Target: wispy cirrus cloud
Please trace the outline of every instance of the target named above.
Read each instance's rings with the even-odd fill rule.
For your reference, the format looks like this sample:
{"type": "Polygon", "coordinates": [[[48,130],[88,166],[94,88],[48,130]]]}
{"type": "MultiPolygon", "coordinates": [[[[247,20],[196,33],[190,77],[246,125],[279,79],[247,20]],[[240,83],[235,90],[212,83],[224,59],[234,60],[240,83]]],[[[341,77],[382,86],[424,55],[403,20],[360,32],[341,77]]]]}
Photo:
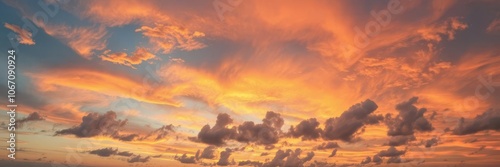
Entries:
{"type": "Polygon", "coordinates": [[[106,28],[102,26],[86,27],[72,27],[65,25],[45,25],[42,27],[46,33],[57,38],[63,42],[72,49],[79,55],[85,58],[90,59],[95,55],[97,51],[102,51],[106,49],[108,34],[106,28]]]}
{"type": "Polygon", "coordinates": [[[197,31],[190,31],[189,29],[170,25],[157,24],[153,27],[143,26],[135,30],[137,32],[141,32],[144,36],[149,38],[150,43],[153,45],[153,49],[157,51],[161,51],[165,54],[169,53],[175,49],[179,49],[187,51],[195,50],[196,49],[200,49],[206,46],[206,45],[196,40],[196,38],[204,37],[205,35],[204,33],[197,31]]]}
{"type": "Polygon", "coordinates": [[[16,33],[17,35],[17,40],[18,40],[20,44],[33,45],[35,44],[35,42],[32,38],[32,33],[18,26],[13,24],[5,23],[4,26],[9,29],[16,33]]]}
{"type": "Polygon", "coordinates": [[[136,51],[129,55],[127,53],[123,52],[109,53],[104,53],[106,54],[100,56],[101,60],[108,61],[113,63],[125,65],[135,69],[134,65],[142,64],[141,63],[148,60],[155,59],[156,57],[155,55],[149,52],[144,48],[141,47],[136,49],[136,51]]]}

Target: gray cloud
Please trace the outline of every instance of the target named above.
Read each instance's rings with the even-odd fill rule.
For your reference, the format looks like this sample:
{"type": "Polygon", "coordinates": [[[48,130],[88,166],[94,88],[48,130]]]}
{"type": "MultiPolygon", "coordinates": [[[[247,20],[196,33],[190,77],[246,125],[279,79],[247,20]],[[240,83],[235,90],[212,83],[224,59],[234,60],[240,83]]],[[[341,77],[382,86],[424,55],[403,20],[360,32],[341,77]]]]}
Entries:
{"type": "Polygon", "coordinates": [[[405,136],[402,135],[398,136],[391,136],[388,143],[387,144],[387,145],[392,146],[398,146],[407,144],[408,142],[416,140],[415,136],[413,135],[409,135],[405,136]]]}
{"type": "Polygon", "coordinates": [[[262,166],[265,167],[286,166],[302,167],[304,163],[305,163],[311,160],[314,156],[314,152],[309,152],[304,158],[300,158],[302,151],[299,147],[294,151],[293,151],[289,149],[285,151],[281,150],[277,151],[274,158],[269,162],[263,164],[262,166]],[[286,157],[286,162],[285,160],[286,157]]]}
{"type": "Polygon", "coordinates": [[[121,156],[129,157],[133,155],[133,153],[126,151],[122,152],[119,152],[115,154],[121,156]]]}
{"type": "Polygon", "coordinates": [[[330,157],[334,157],[336,154],[338,150],[336,147],[329,156],[330,157]]]}
{"type": "Polygon", "coordinates": [[[371,162],[371,158],[372,157],[368,156],[363,160],[362,159],[361,164],[367,164],[371,162]]]}
{"type": "Polygon", "coordinates": [[[90,154],[94,154],[103,157],[108,157],[114,155],[122,156],[126,157],[130,157],[134,155],[134,154],[128,151],[119,152],[118,149],[114,149],[110,147],[106,148],[103,148],[94,150],[87,152],[90,154]]]}
{"type": "Polygon", "coordinates": [[[356,132],[363,127],[367,121],[368,116],[379,107],[371,100],[368,99],[363,102],[351,106],[348,110],[344,111],[340,117],[330,118],[325,123],[325,127],[324,131],[323,138],[327,140],[333,140],[352,141],[355,137],[356,132]]]}
{"type": "Polygon", "coordinates": [[[453,128],[452,134],[457,135],[464,135],[473,134],[481,131],[488,130],[496,130],[496,131],[500,130],[500,109],[490,109],[480,115],[477,115],[475,118],[470,121],[466,122],[464,118],[460,118],[458,125],[454,130],[453,128]]]}
{"type": "Polygon", "coordinates": [[[169,125],[165,125],[151,132],[145,136],[140,138],[139,140],[144,140],[149,139],[157,141],[158,140],[166,138],[168,135],[175,132],[175,126],[171,124],[169,125]]]}
{"type": "Polygon", "coordinates": [[[238,133],[236,140],[240,142],[254,142],[258,144],[268,145],[278,143],[281,133],[281,128],[284,124],[284,120],[279,113],[275,113],[271,111],[268,111],[264,119],[262,124],[256,124],[250,121],[247,121],[237,127],[238,133]]]}
{"type": "Polygon", "coordinates": [[[310,140],[319,139],[317,138],[321,137],[322,129],[317,127],[321,124],[314,118],[309,118],[311,119],[301,121],[297,126],[291,126],[289,131],[288,134],[293,137],[295,138],[302,137],[302,140],[310,140]]]}
{"type": "Polygon", "coordinates": [[[201,159],[214,159],[216,156],[217,147],[213,146],[209,146],[205,148],[199,157],[201,159]]]}
{"type": "Polygon", "coordinates": [[[93,154],[103,157],[109,157],[109,156],[117,154],[118,150],[119,149],[114,149],[110,147],[111,148],[105,148],[89,151],[89,154],[93,154]]]}
{"type": "Polygon", "coordinates": [[[134,156],[127,160],[127,162],[131,163],[140,162],[144,163],[149,161],[151,157],[150,156],[142,157],[140,156],[142,155],[136,155],[138,156],[134,156]]]}
{"type": "Polygon", "coordinates": [[[426,108],[422,108],[418,109],[414,104],[418,101],[418,97],[413,97],[409,99],[409,100],[396,105],[396,109],[400,114],[393,119],[390,114],[386,118],[386,123],[389,129],[388,134],[389,136],[408,135],[413,135],[415,130],[423,132],[430,131],[434,129],[432,125],[424,116],[424,114],[427,110],[426,108]]]}
{"type": "Polygon", "coordinates": [[[202,142],[208,144],[220,146],[225,144],[225,140],[233,138],[236,134],[236,130],[234,127],[230,129],[225,127],[228,125],[232,123],[233,121],[228,114],[224,113],[222,113],[217,116],[217,120],[216,123],[212,129],[208,124],[203,127],[198,134],[198,138],[197,139],[202,142]]]}
{"type": "Polygon", "coordinates": [[[390,163],[401,163],[402,161],[400,157],[401,156],[393,156],[395,157],[390,157],[387,161],[388,165],[390,163]]]}
{"type": "Polygon", "coordinates": [[[191,156],[189,157],[185,154],[183,154],[183,155],[179,157],[176,155],[174,158],[174,159],[180,161],[178,162],[189,164],[193,164],[197,162],[196,158],[194,157],[196,156],[191,156]]]}
{"type": "Polygon", "coordinates": [[[340,147],[337,142],[326,142],[328,143],[323,143],[313,148],[316,150],[332,149],[333,148],[340,148],[340,147]]]}
{"type": "Polygon", "coordinates": [[[435,137],[434,137],[426,141],[425,142],[425,147],[428,148],[432,147],[433,146],[437,145],[439,139],[435,137]]]}
{"type": "Polygon", "coordinates": [[[376,164],[381,164],[383,161],[381,157],[377,155],[375,155],[374,157],[373,155],[372,162],[376,164]]]}
{"type": "Polygon", "coordinates": [[[16,121],[19,124],[17,125],[22,125],[24,123],[32,121],[38,121],[45,120],[45,118],[37,112],[32,112],[34,113],[30,113],[27,117],[16,121]]]}
{"type": "Polygon", "coordinates": [[[248,160],[244,161],[240,161],[238,164],[238,166],[249,166],[260,167],[264,164],[263,163],[258,161],[253,161],[248,160]]]}
{"type": "Polygon", "coordinates": [[[218,162],[217,161],[217,165],[222,166],[226,166],[232,164],[229,161],[229,157],[231,156],[232,150],[228,148],[226,148],[226,150],[221,152],[220,154],[220,158],[218,162]]]}
{"type": "Polygon", "coordinates": [[[82,122],[77,126],[59,131],[54,134],[59,135],[66,135],[71,134],[77,137],[82,137],[107,136],[118,139],[121,139],[125,136],[119,135],[119,128],[123,127],[126,124],[127,120],[116,120],[117,116],[115,112],[109,111],[106,113],[101,115],[97,113],[90,113],[82,118],[82,122]]]}
{"type": "Polygon", "coordinates": [[[403,155],[406,153],[406,150],[398,150],[394,147],[392,146],[386,150],[384,150],[380,151],[377,155],[381,157],[393,157],[403,155]]]}

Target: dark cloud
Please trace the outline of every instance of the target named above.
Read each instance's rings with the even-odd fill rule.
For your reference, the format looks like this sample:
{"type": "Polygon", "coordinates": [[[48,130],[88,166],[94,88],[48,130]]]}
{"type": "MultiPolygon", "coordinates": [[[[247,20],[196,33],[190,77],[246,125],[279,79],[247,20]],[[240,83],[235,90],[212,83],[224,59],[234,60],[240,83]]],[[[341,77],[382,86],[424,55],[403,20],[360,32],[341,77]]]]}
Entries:
{"type": "Polygon", "coordinates": [[[326,142],[328,143],[323,143],[313,148],[316,150],[332,149],[333,148],[340,148],[340,147],[337,142],[326,142]]]}
{"type": "Polygon", "coordinates": [[[104,148],[100,149],[89,151],[89,154],[93,154],[103,157],[109,157],[109,156],[117,154],[118,150],[119,149],[107,148],[104,148]]]}
{"type": "Polygon", "coordinates": [[[395,157],[390,157],[387,161],[388,165],[390,163],[401,163],[402,161],[400,157],[401,156],[393,156],[395,157]]]}
{"type": "Polygon", "coordinates": [[[302,137],[302,140],[310,140],[319,139],[317,138],[321,137],[322,129],[317,127],[321,124],[314,118],[309,118],[311,119],[301,121],[296,127],[292,126],[291,126],[289,131],[288,134],[293,137],[295,138],[302,137]]]}
{"type": "Polygon", "coordinates": [[[132,141],[140,135],[135,134],[121,135],[117,135],[119,134],[112,136],[113,138],[123,141],[132,141]]]}
{"type": "Polygon", "coordinates": [[[30,113],[27,117],[16,121],[19,124],[17,125],[22,125],[24,123],[32,121],[40,121],[45,120],[45,118],[37,112],[32,112],[34,113],[30,113]]]}
{"type": "Polygon", "coordinates": [[[217,161],[217,165],[222,166],[226,166],[232,164],[229,161],[229,157],[231,156],[232,150],[228,148],[226,148],[226,150],[221,152],[220,154],[220,158],[218,162],[217,161]]]}
{"type": "Polygon", "coordinates": [[[373,155],[372,162],[376,164],[381,164],[383,161],[381,157],[377,155],[375,155],[374,157],[373,155]]]}
{"type": "Polygon", "coordinates": [[[82,118],[82,122],[77,126],[59,131],[54,134],[59,135],[66,135],[71,134],[77,137],[82,137],[82,138],[86,137],[105,136],[109,136],[113,138],[121,140],[130,136],[121,136],[119,133],[119,128],[123,127],[126,124],[127,120],[116,120],[117,116],[115,112],[111,111],[106,112],[108,113],[102,114],[94,113],[90,113],[82,118]]]}
{"type": "Polygon", "coordinates": [[[263,154],[262,152],[260,156],[266,156],[270,154],[271,153],[265,152],[263,152],[263,154]]]}
{"type": "Polygon", "coordinates": [[[281,128],[285,122],[279,113],[275,113],[271,111],[268,111],[264,119],[262,124],[255,124],[254,122],[248,121],[244,122],[243,124],[238,126],[237,131],[238,129],[238,134],[236,140],[240,142],[253,142],[257,144],[267,145],[274,144],[278,142],[281,134],[281,128]]]}
{"type": "Polygon", "coordinates": [[[119,152],[115,154],[121,156],[129,157],[133,155],[133,153],[126,151],[122,152],[119,152]]]}
{"type": "Polygon", "coordinates": [[[140,140],[144,140],[149,139],[157,141],[158,140],[166,138],[168,135],[175,132],[175,126],[171,124],[169,125],[165,125],[151,132],[145,136],[140,138],[140,140]]]}
{"type": "Polygon", "coordinates": [[[480,115],[478,115],[473,119],[470,121],[466,122],[464,118],[460,118],[458,125],[452,132],[455,135],[462,135],[473,134],[481,131],[488,130],[496,130],[496,131],[500,130],[500,109],[490,109],[480,115]]]}
{"type": "Polygon", "coordinates": [[[323,135],[322,135],[324,139],[329,140],[333,140],[352,141],[355,137],[356,132],[363,127],[367,121],[368,116],[379,107],[372,101],[368,99],[363,102],[351,106],[348,110],[344,111],[340,117],[330,118],[325,122],[325,127],[323,135]]]}
{"type": "Polygon", "coordinates": [[[191,156],[189,157],[185,154],[183,154],[183,155],[179,157],[176,155],[174,158],[174,159],[180,161],[178,162],[189,164],[193,164],[197,162],[196,158],[195,156],[191,156]]]}
{"type": "Polygon", "coordinates": [[[259,167],[263,165],[264,164],[258,161],[253,161],[247,160],[245,161],[240,161],[238,164],[238,166],[250,166],[259,167]]]}
{"type": "Polygon", "coordinates": [[[406,150],[397,150],[395,147],[391,146],[388,150],[384,150],[380,151],[377,155],[381,157],[393,157],[402,155],[406,153],[406,150]]]}
{"type": "Polygon", "coordinates": [[[114,155],[129,157],[135,154],[132,153],[127,151],[119,152],[118,149],[114,149],[110,147],[108,148],[97,149],[95,150],[89,151],[89,154],[94,154],[103,157],[108,157],[114,155]]]}
{"type": "Polygon", "coordinates": [[[217,147],[213,146],[209,146],[205,148],[199,157],[201,159],[214,159],[216,156],[217,147]]]}
{"type": "Polygon", "coordinates": [[[408,135],[413,135],[415,130],[423,132],[430,131],[434,129],[432,125],[424,116],[424,114],[427,110],[426,108],[422,108],[418,109],[414,104],[418,101],[418,97],[413,97],[409,99],[409,100],[396,105],[396,109],[400,114],[393,119],[390,114],[386,118],[386,122],[389,129],[388,134],[389,136],[408,135]]]}
{"type": "Polygon", "coordinates": [[[336,154],[338,150],[336,147],[329,156],[330,157],[334,157],[336,154]]]}
{"type": "Polygon", "coordinates": [[[398,146],[407,144],[408,142],[416,140],[415,136],[413,135],[409,135],[405,136],[391,136],[388,143],[387,144],[387,145],[392,146],[398,146]]]}
{"type": "Polygon", "coordinates": [[[234,138],[236,134],[236,130],[234,127],[230,129],[225,127],[228,125],[232,123],[233,121],[228,114],[224,113],[222,113],[217,116],[217,120],[216,123],[212,129],[208,124],[203,127],[198,134],[198,140],[204,143],[214,145],[220,146],[225,144],[225,140],[234,138]]]}
{"type": "Polygon", "coordinates": [[[428,148],[432,147],[433,146],[437,145],[439,139],[435,137],[434,137],[430,139],[425,142],[425,147],[428,148]]]}
{"type": "Polygon", "coordinates": [[[127,160],[127,162],[131,163],[140,162],[144,163],[149,161],[151,157],[150,156],[142,157],[140,156],[142,155],[136,155],[138,156],[134,156],[127,160]]]}
{"type": "Polygon", "coordinates": [[[309,152],[304,158],[300,158],[302,151],[299,147],[295,151],[293,151],[289,149],[285,151],[281,150],[277,151],[275,156],[271,161],[266,163],[261,166],[265,167],[286,166],[302,167],[304,163],[305,163],[311,160],[314,156],[314,152],[309,152]],[[286,162],[285,160],[286,157],[286,162]]]}
{"type": "Polygon", "coordinates": [[[364,160],[361,161],[361,164],[367,164],[371,162],[371,160],[372,162],[371,157],[367,156],[364,160]]]}

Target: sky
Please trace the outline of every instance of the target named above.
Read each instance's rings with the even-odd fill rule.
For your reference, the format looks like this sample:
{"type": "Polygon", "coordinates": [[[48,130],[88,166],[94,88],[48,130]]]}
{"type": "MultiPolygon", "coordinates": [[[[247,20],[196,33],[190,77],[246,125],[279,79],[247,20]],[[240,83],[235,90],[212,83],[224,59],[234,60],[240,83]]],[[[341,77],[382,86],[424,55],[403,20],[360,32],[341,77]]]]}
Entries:
{"type": "MultiPolygon", "coordinates": [[[[313,167],[350,166],[498,166],[500,160],[500,2],[492,0],[434,1],[404,0],[272,1],[229,0],[186,1],[91,0],[85,1],[63,0],[2,0],[0,6],[0,50],[4,58],[0,59],[0,68],[7,69],[7,49],[16,50],[16,160],[8,158],[7,142],[2,142],[0,166],[45,166],[49,167],[100,166],[257,166],[261,167],[284,166],[309,166],[313,167]]],[[[7,97],[2,95],[0,99],[0,134],[3,141],[9,140],[7,97]]],[[[7,71],[3,69],[0,77],[1,92],[7,93],[7,71]]]]}

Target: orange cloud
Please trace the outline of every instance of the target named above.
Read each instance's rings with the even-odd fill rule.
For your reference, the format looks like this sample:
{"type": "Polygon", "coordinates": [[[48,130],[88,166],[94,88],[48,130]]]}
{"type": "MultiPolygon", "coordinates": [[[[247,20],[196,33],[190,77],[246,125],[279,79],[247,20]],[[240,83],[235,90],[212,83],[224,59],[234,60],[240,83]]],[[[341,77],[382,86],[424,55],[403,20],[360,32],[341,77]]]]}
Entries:
{"type": "Polygon", "coordinates": [[[52,71],[46,73],[28,74],[33,79],[37,80],[37,86],[40,90],[57,91],[59,86],[64,87],[83,90],[91,91],[111,96],[130,98],[140,101],[156,104],[162,104],[166,105],[179,106],[180,104],[167,96],[171,93],[165,89],[156,90],[150,85],[144,84],[140,81],[133,80],[129,78],[112,74],[102,72],[79,69],[62,69],[64,70],[52,71]]]}
{"type": "Polygon", "coordinates": [[[195,40],[195,38],[204,37],[205,35],[204,33],[196,31],[192,32],[188,29],[175,26],[165,26],[157,23],[155,27],[143,26],[136,30],[136,32],[142,32],[143,35],[149,38],[151,43],[154,45],[154,50],[159,51],[157,50],[162,50],[163,53],[170,53],[172,50],[177,48],[183,50],[189,51],[202,48],[206,46],[206,45],[195,40]]]}
{"type": "Polygon", "coordinates": [[[83,57],[89,59],[94,55],[96,51],[100,51],[106,49],[107,39],[107,33],[106,28],[101,26],[99,27],[77,27],[75,28],[64,25],[48,25],[42,27],[46,33],[57,38],[61,40],[66,44],[78,54],[83,57]]]}
{"type": "Polygon", "coordinates": [[[28,31],[23,29],[20,27],[19,26],[7,23],[5,23],[4,26],[9,29],[13,31],[17,34],[17,41],[18,39],[19,43],[29,45],[34,45],[35,43],[33,39],[32,38],[32,33],[28,31]]]}
{"type": "Polygon", "coordinates": [[[144,48],[137,48],[135,52],[130,56],[126,55],[128,54],[124,52],[110,53],[112,54],[102,55],[101,58],[102,60],[124,65],[131,67],[135,69],[136,68],[132,65],[137,65],[143,63],[141,62],[156,58],[154,57],[157,57],[153,54],[149,52],[144,48]]]}
{"type": "Polygon", "coordinates": [[[438,42],[442,40],[443,35],[447,36],[448,40],[453,40],[455,36],[456,31],[466,29],[468,26],[464,23],[459,20],[459,18],[455,17],[454,17],[440,24],[438,24],[418,30],[418,31],[422,36],[423,39],[430,41],[434,41],[438,42]]]}

